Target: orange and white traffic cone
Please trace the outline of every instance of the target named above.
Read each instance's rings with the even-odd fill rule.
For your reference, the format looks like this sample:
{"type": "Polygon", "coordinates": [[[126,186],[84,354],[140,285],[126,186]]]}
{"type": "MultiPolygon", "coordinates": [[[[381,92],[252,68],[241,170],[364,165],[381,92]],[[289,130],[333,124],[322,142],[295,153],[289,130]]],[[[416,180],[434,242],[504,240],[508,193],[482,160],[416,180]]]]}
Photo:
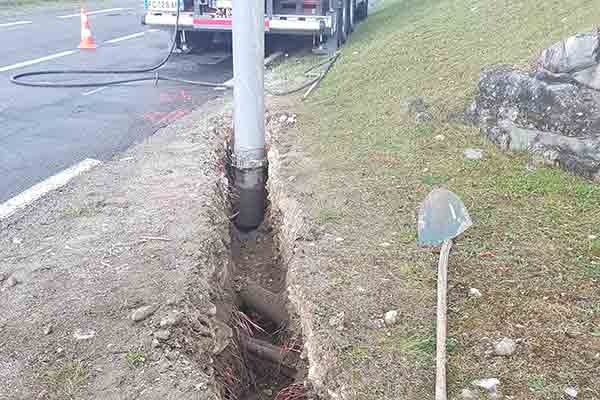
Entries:
{"type": "Polygon", "coordinates": [[[81,41],[78,49],[96,49],[96,46],[92,37],[92,33],[91,33],[89,21],[86,13],[83,7],[81,9],[81,41]]]}

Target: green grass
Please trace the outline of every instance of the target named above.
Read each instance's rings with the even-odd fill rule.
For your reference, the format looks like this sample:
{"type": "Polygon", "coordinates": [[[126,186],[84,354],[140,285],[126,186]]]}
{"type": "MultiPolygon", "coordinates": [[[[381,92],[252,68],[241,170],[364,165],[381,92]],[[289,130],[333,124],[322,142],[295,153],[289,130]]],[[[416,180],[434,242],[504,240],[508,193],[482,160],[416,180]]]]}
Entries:
{"type": "Polygon", "coordinates": [[[74,399],[77,393],[82,386],[86,384],[89,378],[89,371],[79,360],[71,360],[49,371],[47,375],[47,384],[49,392],[52,394],[53,398],[61,400],[74,399]]]}
{"type": "Polygon", "coordinates": [[[535,376],[530,376],[527,381],[529,390],[533,392],[541,392],[545,390],[546,388],[546,380],[544,376],[540,375],[533,375],[535,376]]]}
{"type": "Polygon", "coordinates": [[[143,366],[146,360],[145,354],[141,351],[131,351],[126,354],[126,361],[129,367],[134,369],[143,366]]]}
{"type": "MultiPolygon", "coordinates": [[[[447,113],[464,110],[474,98],[481,67],[503,63],[528,68],[542,49],[577,31],[591,30],[600,18],[600,7],[588,0],[561,1],[522,0],[388,0],[382,8],[357,28],[336,66],[311,98],[299,108],[299,126],[308,154],[321,164],[313,213],[316,222],[336,222],[336,235],[344,237],[344,253],[327,254],[345,267],[335,274],[340,282],[353,282],[343,276],[364,271],[385,273],[390,266],[414,265],[419,274],[402,274],[402,289],[435,291],[435,257],[417,248],[414,242],[415,209],[433,187],[446,186],[463,198],[476,224],[459,240],[451,258],[450,277],[452,308],[449,323],[450,335],[462,340],[450,355],[448,367],[450,394],[458,394],[467,377],[499,376],[503,383],[502,391],[517,398],[532,398],[528,388],[541,386],[540,375],[560,388],[567,373],[576,377],[579,388],[592,390],[600,384],[583,358],[588,342],[580,351],[564,352],[572,346],[558,328],[567,323],[584,332],[596,314],[578,312],[580,299],[589,299],[588,308],[597,300],[597,289],[600,279],[600,241],[590,239],[600,225],[600,186],[555,168],[527,168],[528,155],[502,152],[482,137],[478,129],[447,121],[447,113]],[[529,358],[518,354],[505,363],[486,363],[476,350],[482,338],[524,334],[514,326],[526,323],[528,337],[535,337],[535,349],[524,349],[529,358]],[[423,125],[401,111],[403,99],[422,95],[435,119],[423,125]],[[479,287],[486,295],[478,301],[464,301],[459,292],[464,287],[479,287]],[[341,194],[354,201],[345,203],[342,219],[328,200],[341,194]],[[482,148],[486,157],[476,161],[464,160],[463,151],[468,148],[482,148]],[[383,241],[395,242],[384,254],[378,246],[383,241]],[[393,240],[392,232],[401,232],[402,238],[393,240]]],[[[382,360],[401,352],[428,354],[432,346],[416,339],[428,337],[432,321],[423,321],[424,315],[436,305],[414,295],[401,304],[402,317],[414,324],[410,334],[382,338],[371,352],[382,360]]],[[[428,388],[429,364],[425,363],[410,383],[401,381],[397,384],[428,388]]],[[[369,393],[369,381],[363,378],[355,389],[359,393],[369,393]]],[[[365,398],[382,399],[391,394],[374,393],[365,398]]]]}

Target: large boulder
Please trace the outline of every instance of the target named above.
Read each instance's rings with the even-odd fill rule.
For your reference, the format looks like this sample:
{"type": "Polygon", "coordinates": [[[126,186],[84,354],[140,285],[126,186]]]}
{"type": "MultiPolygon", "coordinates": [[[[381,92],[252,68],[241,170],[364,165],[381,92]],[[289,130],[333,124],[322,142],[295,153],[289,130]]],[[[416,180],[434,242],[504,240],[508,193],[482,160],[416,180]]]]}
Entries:
{"type": "MultiPolygon", "coordinates": [[[[471,118],[477,122],[482,132],[492,141],[505,150],[526,151],[543,156],[544,161],[559,165],[575,173],[596,179],[600,171],[600,92],[580,85],[575,82],[569,83],[563,80],[541,80],[539,74],[523,72],[507,66],[500,66],[482,72],[479,84],[479,93],[471,109],[471,118]]],[[[557,68],[567,68],[564,64],[556,63],[557,68]]]]}
{"type": "Polygon", "coordinates": [[[587,87],[600,90],[600,66],[598,62],[600,61],[600,32],[589,32],[587,33],[580,33],[563,40],[544,50],[542,52],[538,61],[538,73],[554,78],[571,80],[587,87]]]}

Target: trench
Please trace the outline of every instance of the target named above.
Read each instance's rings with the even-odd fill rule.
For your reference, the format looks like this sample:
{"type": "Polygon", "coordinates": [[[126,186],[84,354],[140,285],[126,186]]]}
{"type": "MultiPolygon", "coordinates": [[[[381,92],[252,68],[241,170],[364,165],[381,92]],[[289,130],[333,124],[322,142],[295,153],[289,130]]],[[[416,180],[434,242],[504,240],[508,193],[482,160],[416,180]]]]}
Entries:
{"type": "Polygon", "coordinates": [[[286,292],[286,281],[287,267],[280,253],[277,232],[277,218],[273,211],[268,211],[260,228],[250,232],[239,231],[232,222],[230,229],[231,257],[223,304],[219,306],[219,317],[231,330],[231,339],[228,346],[216,359],[214,364],[217,380],[221,386],[222,398],[226,400],[302,400],[315,399],[306,380],[308,368],[307,361],[303,355],[303,337],[298,317],[289,311],[286,292]]]}

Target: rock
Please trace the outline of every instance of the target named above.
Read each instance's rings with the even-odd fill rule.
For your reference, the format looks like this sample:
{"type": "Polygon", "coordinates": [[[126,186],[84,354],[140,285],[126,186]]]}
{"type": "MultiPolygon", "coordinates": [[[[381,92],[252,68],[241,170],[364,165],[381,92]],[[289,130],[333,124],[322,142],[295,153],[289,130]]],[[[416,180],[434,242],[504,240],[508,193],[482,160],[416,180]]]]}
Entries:
{"type": "Polygon", "coordinates": [[[461,398],[464,400],[475,400],[479,397],[477,395],[474,391],[464,388],[461,392],[461,398]]]}
{"type": "Polygon", "coordinates": [[[273,395],[273,391],[271,389],[267,388],[268,389],[264,389],[263,392],[265,395],[269,397],[273,395]]]}
{"type": "Polygon", "coordinates": [[[428,122],[433,120],[433,116],[430,112],[424,111],[425,112],[420,112],[416,114],[416,120],[419,122],[428,122]]]}
{"type": "Polygon", "coordinates": [[[516,349],[516,345],[515,341],[509,338],[504,338],[494,346],[494,354],[500,356],[508,356],[512,355],[515,351],[516,349]]]}
{"type": "Polygon", "coordinates": [[[214,333],[214,343],[213,354],[217,355],[223,352],[227,348],[230,343],[233,336],[233,332],[231,328],[223,322],[216,320],[213,327],[214,333]]]}
{"type": "Polygon", "coordinates": [[[485,390],[489,392],[490,393],[496,393],[497,391],[497,387],[500,383],[499,379],[493,378],[485,378],[487,379],[482,379],[473,381],[470,383],[474,386],[485,390]]]}
{"type": "Polygon", "coordinates": [[[168,340],[171,334],[171,332],[170,331],[165,329],[166,330],[161,330],[154,332],[154,337],[160,340],[164,340],[162,341],[168,340]]]}
{"type": "Polygon", "coordinates": [[[216,305],[212,304],[210,304],[210,305],[208,308],[207,312],[206,312],[209,317],[213,317],[216,316],[217,312],[217,308],[216,305]]]}
{"type": "Polygon", "coordinates": [[[179,358],[180,354],[181,353],[177,350],[173,350],[173,351],[166,352],[165,355],[166,358],[171,361],[175,361],[179,358]]]}
{"type": "Polygon", "coordinates": [[[568,328],[565,333],[566,333],[567,336],[571,338],[575,338],[582,335],[582,332],[579,331],[573,328],[568,328]]]}
{"type": "Polygon", "coordinates": [[[164,373],[168,371],[171,367],[172,365],[171,363],[167,358],[163,358],[159,363],[158,368],[159,372],[164,373]]]}
{"type": "Polygon", "coordinates": [[[64,352],[64,349],[60,347],[59,346],[56,350],[56,353],[60,355],[61,354],[64,352]]]}
{"type": "Polygon", "coordinates": [[[542,51],[537,63],[538,67],[538,72],[545,73],[549,73],[557,79],[571,79],[577,82],[596,89],[600,89],[600,67],[598,57],[600,50],[600,34],[596,32],[577,33],[577,34],[567,38],[542,51]]]}
{"type": "Polygon", "coordinates": [[[53,326],[51,325],[46,325],[43,330],[44,335],[48,335],[52,333],[53,329],[53,326]]]}
{"type": "Polygon", "coordinates": [[[151,342],[151,347],[154,348],[158,348],[160,347],[160,343],[158,339],[154,338],[151,342]]]}
{"type": "Polygon", "coordinates": [[[344,241],[344,238],[338,237],[336,239],[335,237],[335,242],[338,242],[339,243],[344,241]]]}
{"type": "Polygon", "coordinates": [[[92,330],[76,329],[73,335],[74,338],[79,341],[85,340],[89,340],[93,338],[95,336],[96,332],[92,330]]]}
{"type": "Polygon", "coordinates": [[[138,308],[132,313],[131,318],[134,322],[139,322],[144,320],[153,314],[158,308],[156,305],[147,305],[138,308]]]}
{"type": "Polygon", "coordinates": [[[12,239],[12,243],[16,245],[18,245],[22,243],[22,239],[18,238],[19,237],[15,237],[12,239]]]}
{"type": "MultiPolygon", "coordinates": [[[[505,66],[500,66],[482,72],[479,83],[479,92],[475,102],[473,115],[482,133],[503,150],[526,151],[543,158],[545,164],[557,165],[573,173],[595,180],[600,174],[600,97],[600,92],[580,85],[572,79],[559,81],[547,76],[553,72],[535,75],[505,66]]],[[[597,78],[600,84],[600,73],[597,78]]]]}
{"type": "Polygon", "coordinates": [[[438,135],[437,135],[433,138],[437,141],[443,141],[445,140],[445,136],[440,134],[438,135]]]}
{"type": "Polygon", "coordinates": [[[281,115],[278,120],[280,124],[281,123],[282,124],[286,122],[288,117],[286,116],[288,115],[281,115]]]}
{"type": "Polygon", "coordinates": [[[380,246],[386,248],[391,246],[391,243],[387,242],[384,242],[380,244],[380,246]]]}
{"type": "Polygon", "coordinates": [[[183,313],[180,313],[182,312],[175,310],[171,310],[160,322],[160,326],[163,327],[175,326],[180,323],[183,318],[183,313]]]}
{"type": "Polygon", "coordinates": [[[9,288],[13,287],[20,283],[20,280],[13,275],[10,275],[6,281],[6,286],[9,288]]]}
{"type": "Polygon", "coordinates": [[[400,102],[400,112],[403,114],[412,114],[416,115],[420,113],[426,112],[426,106],[425,102],[423,98],[418,96],[413,97],[409,97],[404,99],[400,102]]]}
{"type": "Polygon", "coordinates": [[[345,314],[343,311],[338,313],[334,316],[329,319],[329,325],[339,331],[345,330],[344,329],[345,318],[345,314]]]}
{"type": "Polygon", "coordinates": [[[386,313],[384,317],[384,321],[386,326],[390,327],[394,325],[398,322],[398,314],[399,314],[397,310],[391,310],[386,313]]]}
{"type": "Polygon", "coordinates": [[[384,319],[374,319],[367,321],[366,326],[371,329],[379,329],[385,327],[385,323],[384,319]]]}
{"type": "Polygon", "coordinates": [[[578,393],[576,387],[571,386],[564,388],[564,392],[570,399],[574,399],[577,397],[578,393]]]}
{"type": "Polygon", "coordinates": [[[470,288],[468,294],[472,297],[478,298],[482,297],[482,293],[478,289],[474,288],[470,288]]]}
{"type": "Polygon", "coordinates": [[[466,148],[463,153],[465,158],[471,160],[481,160],[483,157],[483,151],[480,149],[466,148]]]}

